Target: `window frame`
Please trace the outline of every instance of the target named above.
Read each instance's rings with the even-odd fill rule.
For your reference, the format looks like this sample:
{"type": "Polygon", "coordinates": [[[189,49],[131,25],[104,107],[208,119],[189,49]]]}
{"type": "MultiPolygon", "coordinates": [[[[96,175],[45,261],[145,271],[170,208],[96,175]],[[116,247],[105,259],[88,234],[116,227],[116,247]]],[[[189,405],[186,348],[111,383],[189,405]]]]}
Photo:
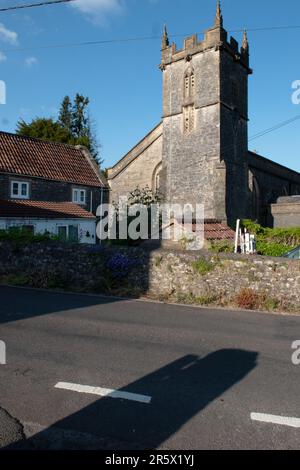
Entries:
{"type": "Polygon", "coordinates": [[[11,182],[10,195],[12,199],[18,199],[29,200],[30,198],[30,184],[28,181],[16,180],[11,180],[11,182]],[[26,185],[26,195],[23,195],[22,192],[22,186],[25,185],[26,185]],[[14,185],[18,185],[18,193],[16,194],[14,194],[14,185]]]}
{"type": "Polygon", "coordinates": [[[59,238],[63,241],[73,241],[71,240],[70,239],[70,228],[75,228],[77,229],[77,233],[76,240],[74,238],[73,243],[79,243],[80,241],[80,224],[74,224],[61,223],[63,224],[58,224],[56,228],[56,233],[59,238]],[[65,238],[59,236],[60,229],[65,229],[65,238]]]}
{"type": "Polygon", "coordinates": [[[72,188],[72,202],[79,205],[86,205],[87,203],[87,191],[86,189],[78,188],[72,188]],[[81,194],[84,194],[84,201],[81,201],[81,194]],[[77,192],[77,197],[75,200],[75,195],[77,192]]]}
{"type": "Polygon", "coordinates": [[[68,225],[66,224],[60,224],[62,225],[57,225],[57,229],[56,231],[58,238],[62,241],[67,241],[68,239],[68,225]],[[59,232],[62,228],[66,229],[66,234],[65,232],[66,237],[65,240],[62,236],[61,238],[59,232]]]}

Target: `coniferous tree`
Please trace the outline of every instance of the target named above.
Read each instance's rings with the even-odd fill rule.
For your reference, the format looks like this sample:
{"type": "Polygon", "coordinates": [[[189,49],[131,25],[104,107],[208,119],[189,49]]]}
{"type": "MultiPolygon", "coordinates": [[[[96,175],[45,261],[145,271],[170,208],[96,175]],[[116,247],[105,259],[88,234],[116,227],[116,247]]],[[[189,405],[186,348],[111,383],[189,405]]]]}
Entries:
{"type": "Polygon", "coordinates": [[[87,136],[88,132],[87,123],[88,125],[87,108],[89,104],[89,98],[82,96],[84,95],[76,94],[73,105],[72,110],[72,135],[78,138],[87,136]]]}
{"type": "Polygon", "coordinates": [[[72,105],[71,100],[69,96],[65,96],[61,104],[58,121],[61,125],[63,127],[68,130],[69,133],[72,134],[72,105]]]}
{"type": "Polygon", "coordinates": [[[30,124],[21,119],[17,124],[16,133],[20,135],[25,135],[31,137],[74,145],[82,145],[87,147],[93,157],[97,162],[99,166],[104,162],[99,156],[99,150],[100,146],[97,140],[94,123],[90,115],[88,108],[89,102],[89,98],[76,93],[73,104],[69,96],[65,96],[61,104],[58,119],[46,118],[37,118],[32,120],[30,124]]]}
{"type": "Polygon", "coordinates": [[[68,131],[62,127],[59,123],[54,121],[50,117],[49,119],[43,118],[37,118],[33,119],[31,123],[27,123],[22,119],[18,121],[16,131],[17,135],[24,135],[32,138],[36,138],[68,144],[70,141],[70,136],[68,131]]]}

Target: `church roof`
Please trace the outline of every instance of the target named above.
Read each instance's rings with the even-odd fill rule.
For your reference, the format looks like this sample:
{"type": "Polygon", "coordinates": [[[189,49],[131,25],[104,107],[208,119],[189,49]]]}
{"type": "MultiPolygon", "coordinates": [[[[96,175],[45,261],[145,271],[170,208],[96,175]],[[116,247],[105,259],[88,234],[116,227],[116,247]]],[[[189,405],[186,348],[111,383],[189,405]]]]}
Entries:
{"type": "Polygon", "coordinates": [[[294,182],[299,185],[300,181],[300,173],[283,165],[273,161],[254,152],[248,150],[248,157],[249,169],[254,168],[263,172],[267,172],[282,179],[286,179],[294,182]]]}

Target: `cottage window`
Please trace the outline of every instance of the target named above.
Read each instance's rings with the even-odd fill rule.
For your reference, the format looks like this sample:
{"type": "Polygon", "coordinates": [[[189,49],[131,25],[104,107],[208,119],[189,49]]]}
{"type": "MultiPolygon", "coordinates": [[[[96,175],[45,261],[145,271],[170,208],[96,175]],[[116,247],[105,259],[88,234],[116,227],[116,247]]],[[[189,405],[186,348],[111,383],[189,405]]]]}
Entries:
{"type": "Polygon", "coordinates": [[[11,196],[12,198],[21,199],[29,199],[29,184],[28,182],[16,181],[12,181],[11,184],[11,196]]]}
{"type": "Polygon", "coordinates": [[[58,229],[58,236],[61,241],[66,241],[67,239],[67,235],[68,227],[66,226],[59,226],[58,229]]]}
{"type": "Polygon", "coordinates": [[[76,244],[79,240],[79,226],[77,225],[62,225],[57,227],[57,232],[58,236],[61,241],[66,241],[68,240],[72,242],[76,242],[76,244]]]}
{"type": "Polygon", "coordinates": [[[73,194],[72,201],[77,204],[86,204],[86,190],[75,188],[77,189],[73,189],[73,194]]]}
{"type": "Polygon", "coordinates": [[[68,228],[68,237],[69,241],[76,243],[79,241],[79,227],[76,225],[70,225],[68,228]]]}

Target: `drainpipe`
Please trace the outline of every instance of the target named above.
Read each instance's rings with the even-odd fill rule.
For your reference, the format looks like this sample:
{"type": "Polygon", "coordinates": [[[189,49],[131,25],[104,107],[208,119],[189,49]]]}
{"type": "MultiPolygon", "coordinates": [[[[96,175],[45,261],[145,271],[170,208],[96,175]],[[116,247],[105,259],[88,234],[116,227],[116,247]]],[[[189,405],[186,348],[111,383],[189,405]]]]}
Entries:
{"type": "MultiPolygon", "coordinates": [[[[103,200],[104,190],[105,189],[101,188],[101,198],[100,202],[101,208],[103,204],[103,200]]],[[[102,233],[102,219],[101,217],[99,224],[100,222],[100,233],[102,233]]],[[[101,237],[99,240],[99,243],[101,246],[102,242],[101,237]]]]}
{"type": "Polygon", "coordinates": [[[93,189],[91,189],[90,194],[90,212],[93,213],[93,189]]]}

